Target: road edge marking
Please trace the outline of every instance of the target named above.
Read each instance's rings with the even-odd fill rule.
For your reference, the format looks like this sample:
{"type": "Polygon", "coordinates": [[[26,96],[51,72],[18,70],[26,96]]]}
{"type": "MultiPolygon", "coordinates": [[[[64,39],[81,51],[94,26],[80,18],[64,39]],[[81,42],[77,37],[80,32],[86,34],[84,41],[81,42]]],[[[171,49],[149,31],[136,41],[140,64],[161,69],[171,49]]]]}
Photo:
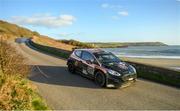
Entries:
{"type": "Polygon", "coordinates": [[[39,68],[39,66],[35,66],[41,74],[47,78],[51,78],[39,68]]]}

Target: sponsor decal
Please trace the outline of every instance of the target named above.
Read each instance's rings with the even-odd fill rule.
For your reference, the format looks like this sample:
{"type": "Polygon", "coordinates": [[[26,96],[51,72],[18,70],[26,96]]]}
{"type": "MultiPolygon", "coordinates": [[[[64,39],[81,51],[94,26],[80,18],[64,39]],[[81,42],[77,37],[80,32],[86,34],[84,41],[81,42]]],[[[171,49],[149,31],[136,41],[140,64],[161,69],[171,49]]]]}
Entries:
{"type": "Polygon", "coordinates": [[[84,68],[82,72],[87,75],[88,74],[86,70],[84,68]]]}
{"type": "Polygon", "coordinates": [[[118,67],[122,68],[123,69],[128,69],[128,68],[125,63],[121,62],[119,62],[118,67]]]}
{"type": "Polygon", "coordinates": [[[87,68],[87,72],[90,74],[94,74],[94,68],[89,66],[87,68]]]}
{"type": "Polygon", "coordinates": [[[75,61],[75,66],[78,66],[78,61],[75,61]]]}

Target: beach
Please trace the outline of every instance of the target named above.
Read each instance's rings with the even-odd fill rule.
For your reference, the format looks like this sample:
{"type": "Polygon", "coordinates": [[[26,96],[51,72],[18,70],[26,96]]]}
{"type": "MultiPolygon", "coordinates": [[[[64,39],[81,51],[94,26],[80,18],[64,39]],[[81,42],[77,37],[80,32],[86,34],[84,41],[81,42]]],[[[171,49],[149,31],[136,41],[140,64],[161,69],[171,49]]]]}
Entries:
{"type": "Polygon", "coordinates": [[[124,61],[128,61],[140,63],[149,65],[161,67],[173,69],[178,70],[180,71],[180,59],[173,59],[159,58],[140,58],[126,57],[119,57],[124,61]]]}

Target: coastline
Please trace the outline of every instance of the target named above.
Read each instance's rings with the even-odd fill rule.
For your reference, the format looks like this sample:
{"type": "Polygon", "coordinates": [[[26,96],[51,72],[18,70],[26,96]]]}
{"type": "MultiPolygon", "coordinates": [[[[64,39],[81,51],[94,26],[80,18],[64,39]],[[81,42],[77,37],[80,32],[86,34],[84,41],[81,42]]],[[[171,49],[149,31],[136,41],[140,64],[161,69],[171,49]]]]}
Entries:
{"type": "Polygon", "coordinates": [[[156,66],[166,68],[180,71],[180,59],[174,59],[160,58],[140,58],[126,57],[120,57],[120,59],[122,59],[124,61],[128,61],[133,62],[140,63],[148,65],[156,66]]]}

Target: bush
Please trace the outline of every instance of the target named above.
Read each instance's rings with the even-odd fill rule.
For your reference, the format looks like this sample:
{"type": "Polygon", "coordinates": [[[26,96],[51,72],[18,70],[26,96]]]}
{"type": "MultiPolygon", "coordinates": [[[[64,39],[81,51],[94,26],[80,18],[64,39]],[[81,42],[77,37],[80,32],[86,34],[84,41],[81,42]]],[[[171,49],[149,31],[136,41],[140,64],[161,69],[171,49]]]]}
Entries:
{"type": "Polygon", "coordinates": [[[91,44],[85,43],[79,41],[73,40],[57,40],[59,41],[66,44],[77,46],[77,48],[94,48],[96,47],[91,44]]]}
{"type": "Polygon", "coordinates": [[[41,36],[40,35],[37,31],[33,31],[33,35],[37,36],[41,36]]]}

